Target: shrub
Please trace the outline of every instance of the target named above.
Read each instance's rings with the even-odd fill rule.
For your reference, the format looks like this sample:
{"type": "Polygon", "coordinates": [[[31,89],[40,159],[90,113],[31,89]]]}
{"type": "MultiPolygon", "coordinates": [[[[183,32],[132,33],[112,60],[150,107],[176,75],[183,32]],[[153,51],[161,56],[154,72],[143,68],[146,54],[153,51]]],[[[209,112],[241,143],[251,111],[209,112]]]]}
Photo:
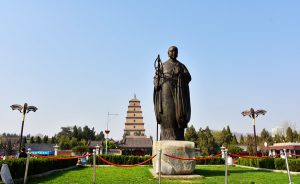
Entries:
{"type": "MultiPolygon", "coordinates": [[[[238,160],[238,164],[241,165],[249,166],[253,167],[264,168],[282,170],[286,170],[286,164],[285,159],[279,158],[239,158],[238,160]]],[[[290,171],[300,172],[300,159],[295,159],[289,158],[288,161],[290,171]]]]}
{"type": "Polygon", "coordinates": [[[274,169],[275,167],[274,162],[274,158],[239,158],[238,160],[238,164],[241,165],[249,166],[254,167],[263,168],[274,169]]]}
{"type": "MultiPolygon", "coordinates": [[[[226,162],[225,161],[223,158],[217,157],[215,158],[214,158],[206,160],[198,160],[196,161],[196,165],[222,165],[226,162]]],[[[200,158],[199,156],[198,158],[200,158]]]]}
{"type": "MultiPolygon", "coordinates": [[[[150,156],[136,156],[118,155],[101,155],[102,158],[106,160],[115,164],[125,165],[129,165],[136,164],[140,163],[150,158],[150,156]]],[[[96,164],[99,165],[106,165],[106,164],[102,162],[99,158],[99,156],[96,156],[96,164]]],[[[89,164],[93,164],[93,155],[89,156],[88,162],[89,164]]],[[[148,162],[144,165],[152,165],[152,160],[148,162]]]]}
{"type": "MultiPolygon", "coordinates": [[[[78,159],[77,158],[65,160],[55,160],[43,158],[31,158],[29,164],[28,172],[28,176],[37,174],[49,171],[51,170],[60,169],[76,165],[78,159]]],[[[17,159],[13,159],[1,160],[0,163],[0,169],[2,166],[2,164],[7,164],[10,170],[13,179],[22,178],[24,177],[26,162],[26,158],[21,158],[17,159]]]]}

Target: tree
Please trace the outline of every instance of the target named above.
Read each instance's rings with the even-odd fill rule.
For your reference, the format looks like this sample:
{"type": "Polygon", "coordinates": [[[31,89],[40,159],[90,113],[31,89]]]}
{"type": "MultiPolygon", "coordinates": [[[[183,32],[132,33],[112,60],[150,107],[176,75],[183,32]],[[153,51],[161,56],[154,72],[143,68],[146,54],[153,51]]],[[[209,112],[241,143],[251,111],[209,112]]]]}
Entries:
{"type": "Polygon", "coordinates": [[[298,136],[299,136],[296,130],[294,130],[293,133],[293,142],[299,141],[298,140],[298,136]]]}
{"type": "Polygon", "coordinates": [[[70,144],[72,148],[78,145],[77,139],[78,138],[72,137],[70,141],[70,144]]]}
{"type": "Polygon", "coordinates": [[[235,135],[233,135],[232,138],[231,144],[234,145],[238,145],[238,143],[237,139],[235,135]]]}
{"type": "Polygon", "coordinates": [[[94,126],[91,130],[88,126],[84,126],[83,129],[83,138],[88,141],[89,140],[95,140],[95,135],[94,126]]]}
{"type": "Polygon", "coordinates": [[[71,148],[71,143],[69,137],[65,136],[62,135],[59,140],[59,145],[62,150],[67,150],[71,148]]]}
{"type": "Polygon", "coordinates": [[[32,136],[31,136],[30,141],[31,145],[33,143],[35,143],[34,137],[32,136]]]}
{"type": "Polygon", "coordinates": [[[198,138],[197,133],[194,127],[193,126],[192,124],[191,126],[187,128],[185,133],[184,135],[184,139],[187,141],[191,141],[196,143],[198,138]]]}
{"type": "Polygon", "coordinates": [[[292,129],[290,128],[292,127],[288,127],[286,130],[286,141],[289,142],[293,142],[293,138],[294,138],[292,129]]]}
{"type": "Polygon", "coordinates": [[[244,138],[242,134],[240,137],[240,140],[239,144],[241,145],[245,144],[244,138]]]}
{"type": "Polygon", "coordinates": [[[275,134],[274,141],[276,143],[284,142],[281,140],[281,138],[283,136],[278,135],[280,134],[275,134]]]}
{"type": "Polygon", "coordinates": [[[208,153],[209,155],[214,154],[216,154],[217,153],[216,148],[217,146],[214,138],[211,132],[211,131],[208,126],[207,126],[205,130],[205,134],[207,142],[208,153]]]}
{"type": "Polygon", "coordinates": [[[99,134],[96,134],[95,139],[97,141],[104,141],[105,140],[105,136],[102,130],[99,134]]]}
{"type": "Polygon", "coordinates": [[[78,129],[76,125],[73,127],[72,136],[73,137],[75,137],[78,141],[81,140],[77,138],[79,138],[78,135],[78,129]]]}
{"type": "Polygon", "coordinates": [[[269,145],[273,143],[273,139],[269,132],[264,128],[261,132],[260,135],[260,143],[263,144],[265,143],[263,142],[267,142],[268,144],[269,145]]]}
{"type": "Polygon", "coordinates": [[[58,143],[57,138],[56,140],[56,136],[52,136],[51,139],[51,144],[55,144],[58,143]]]}
{"type": "Polygon", "coordinates": [[[197,136],[198,138],[197,143],[198,141],[198,146],[200,149],[200,154],[203,155],[209,155],[207,144],[207,137],[205,136],[205,132],[201,127],[198,131],[198,135],[197,136]]]}
{"type": "Polygon", "coordinates": [[[249,152],[249,154],[254,155],[255,151],[253,141],[254,140],[253,136],[252,136],[248,134],[245,142],[247,146],[247,152],[249,152]]]}
{"type": "Polygon", "coordinates": [[[58,139],[61,139],[59,138],[63,136],[71,138],[72,136],[72,127],[61,127],[61,131],[57,134],[58,139]]]}
{"type": "Polygon", "coordinates": [[[47,135],[46,134],[43,138],[43,143],[46,143],[47,144],[49,139],[47,135]]]}
{"type": "Polygon", "coordinates": [[[42,140],[40,136],[37,136],[36,139],[36,143],[41,144],[42,142],[42,140]]]}
{"type": "Polygon", "coordinates": [[[233,137],[229,126],[227,124],[226,133],[227,131],[226,138],[226,143],[229,144],[233,141],[232,140],[233,137]]]}

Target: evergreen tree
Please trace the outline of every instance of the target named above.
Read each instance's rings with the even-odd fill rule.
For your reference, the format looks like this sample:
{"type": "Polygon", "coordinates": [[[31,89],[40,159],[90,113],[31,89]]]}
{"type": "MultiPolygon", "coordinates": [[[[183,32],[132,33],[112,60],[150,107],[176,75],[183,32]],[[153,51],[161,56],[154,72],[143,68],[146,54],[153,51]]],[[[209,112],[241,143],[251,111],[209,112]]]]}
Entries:
{"type": "Polygon", "coordinates": [[[80,140],[78,136],[78,129],[76,125],[73,127],[72,136],[73,137],[74,137],[79,141],[80,140]]]}
{"type": "Polygon", "coordinates": [[[293,142],[299,141],[298,140],[298,136],[299,136],[296,130],[294,130],[293,133],[293,142]]]}
{"type": "Polygon", "coordinates": [[[249,152],[249,154],[254,155],[255,151],[254,144],[254,140],[253,136],[249,135],[248,134],[245,142],[247,146],[247,152],[249,152]]]}
{"type": "Polygon", "coordinates": [[[293,132],[291,128],[292,127],[288,127],[286,131],[286,141],[289,142],[293,142],[293,138],[294,138],[293,132]]]}
{"type": "Polygon", "coordinates": [[[187,128],[185,133],[184,137],[186,141],[191,141],[196,143],[198,138],[197,133],[194,127],[193,126],[192,124],[191,126],[187,128]]]}
{"type": "Polygon", "coordinates": [[[244,145],[245,143],[243,135],[241,135],[240,138],[240,142],[239,143],[240,145],[244,145]]]}
{"type": "Polygon", "coordinates": [[[105,140],[105,136],[102,130],[100,133],[96,135],[95,140],[98,141],[104,141],[105,140]]]}
{"type": "Polygon", "coordinates": [[[36,139],[36,143],[41,144],[42,142],[42,141],[41,137],[37,136],[36,139]]]}
{"type": "Polygon", "coordinates": [[[35,143],[35,142],[33,135],[30,139],[30,143],[33,144],[31,143],[35,143]]]}
{"type": "Polygon", "coordinates": [[[228,146],[226,145],[230,143],[227,143],[227,130],[224,128],[223,128],[220,135],[220,139],[221,143],[220,141],[221,145],[228,146]]]}
{"type": "Polygon", "coordinates": [[[200,154],[204,156],[207,155],[209,155],[208,146],[207,148],[207,143],[208,141],[206,136],[205,135],[205,129],[204,131],[201,127],[198,132],[198,146],[200,149],[200,154]]]}
{"type": "Polygon", "coordinates": [[[57,142],[56,136],[52,136],[51,139],[51,144],[55,144],[59,142],[57,142]]]}
{"type": "Polygon", "coordinates": [[[232,136],[232,140],[231,144],[234,145],[238,145],[238,141],[237,140],[236,135],[234,135],[232,136]]]}
{"type": "Polygon", "coordinates": [[[207,126],[205,130],[205,134],[207,142],[208,154],[210,155],[214,153],[215,155],[217,151],[216,150],[217,145],[216,144],[215,140],[211,132],[211,131],[208,126],[207,126]]]}
{"type": "Polygon", "coordinates": [[[233,137],[229,126],[227,124],[226,133],[227,131],[226,138],[226,143],[229,144],[233,141],[232,140],[233,137]]]}
{"type": "Polygon", "coordinates": [[[47,135],[46,134],[43,138],[43,143],[47,144],[49,139],[47,135]]]}

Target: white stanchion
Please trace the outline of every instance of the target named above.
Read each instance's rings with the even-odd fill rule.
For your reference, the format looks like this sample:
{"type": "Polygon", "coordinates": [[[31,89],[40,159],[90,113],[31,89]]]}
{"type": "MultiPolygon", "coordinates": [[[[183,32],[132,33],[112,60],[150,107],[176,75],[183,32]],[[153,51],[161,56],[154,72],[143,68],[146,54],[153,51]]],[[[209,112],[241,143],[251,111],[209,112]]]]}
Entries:
{"type": "Polygon", "coordinates": [[[161,156],[162,150],[160,149],[158,153],[158,184],[162,183],[161,182],[161,156]]]}
{"type": "Polygon", "coordinates": [[[287,171],[289,180],[289,184],[292,184],[292,181],[289,168],[287,154],[286,153],[286,149],[283,149],[284,154],[285,158],[287,171]]]}
{"type": "Polygon", "coordinates": [[[93,184],[97,183],[96,182],[96,151],[97,150],[93,149],[93,184]]]}
{"type": "Polygon", "coordinates": [[[27,157],[25,170],[24,179],[24,184],[28,183],[27,182],[28,169],[29,165],[30,156],[31,152],[31,148],[28,148],[27,157]]]}

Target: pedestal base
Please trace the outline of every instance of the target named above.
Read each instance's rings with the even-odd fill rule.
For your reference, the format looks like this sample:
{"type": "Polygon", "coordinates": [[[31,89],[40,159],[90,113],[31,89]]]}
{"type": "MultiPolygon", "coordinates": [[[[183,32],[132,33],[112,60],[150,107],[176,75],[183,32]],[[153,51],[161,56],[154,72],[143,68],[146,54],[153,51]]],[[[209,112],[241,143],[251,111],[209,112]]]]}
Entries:
{"type": "MultiPolygon", "coordinates": [[[[183,158],[195,158],[195,149],[194,151],[195,146],[194,142],[186,141],[177,141],[170,140],[166,141],[154,141],[153,146],[153,154],[157,154],[160,149],[162,150],[161,161],[161,174],[166,175],[185,175],[192,174],[195,168],[195,161],[191,160],[181,160],[173,158],[168,157],[163,154],[166,154],[183,158]]],[[[156,156],[153,160],[153,167],[155,172],[158,173],[158,156],[156,156]]]]}

